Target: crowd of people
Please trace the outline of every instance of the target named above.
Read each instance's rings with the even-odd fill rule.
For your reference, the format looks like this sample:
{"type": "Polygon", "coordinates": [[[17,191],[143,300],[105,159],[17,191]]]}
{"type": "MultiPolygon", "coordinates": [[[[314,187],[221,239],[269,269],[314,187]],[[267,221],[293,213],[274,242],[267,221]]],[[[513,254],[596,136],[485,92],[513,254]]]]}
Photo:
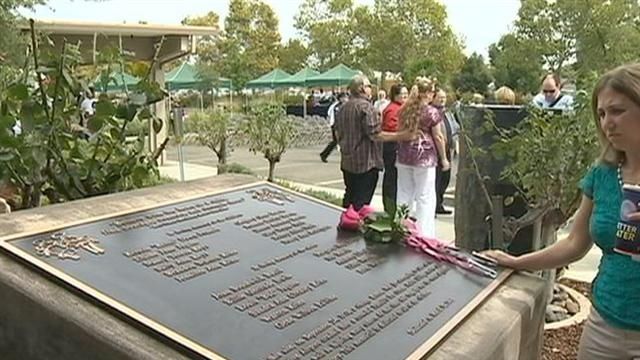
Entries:
{"type": "MultiPolygon", "coordinates": [[[[388,93],[383,89],[378,90],[376,100],[372,99],[371,85],[366,77],[359,75],[354,78],[349,87],[349,93],[340,93],[327,112],[333,139],[319,155],[324,163],[335,149],[339,147],[341,154],[341,165],[346,189],[344,200],[345,208],[352,204],[356,210],[371,202],[378,180],[379,172],[383,172],[382,195],[385,204],[409,205],[411,214],[426,235],[435,235],[435,216],[440,215],[450,215],[452,211],[444,207],[444,196],[451,179],[451,161],[457,150],[457,139],[460,128],[459,121],[454,111],[450,111],[447,105],[447,93],[432,79],[420,76],[411,88],[401,83],[391,85],[388,93]],[[393,135],[400,131],[409,134],[410,139],[399,139],[393,135]],[[386,141],[381,141],[378,134],[383,134],[386,141]]],[[[546,74],[541,81],[541,92],[532,99],[532,105],[546,109],[571,110],[574,98],[561,92],[562,83],[556,74],[546,74]]],[[[517,95],[509,88],[503,85],[494,92],[492,102],[501,105],[515,105],[517,95]]],[[[477,99],[472,99],[471,104],[484,103],[484,98],[479,94],[477,99]]]]}
{"type": "Polygon", "coordinates": [[[420,78],[410,90],[405,84],[395,84],[390,89],[388,98],[386,91],[380,90],[375,101],[371,100],[372,95],[371,84],[365,76],[358,75],[350,82],[348,98],[345,93],[331,107],[328,116],[332,127],[333,139],[320,155],[322,161],[326,162],[329,155],[336,145],[340,146],[341,166],[345,188],[343,207],[353,206],[356,211],[371,203],[381,170],[383,173],[383,198],[391,200],[388,204],[408,205],[412,215],[425,234],[435,236],[435,213],[452,214],[443,205],[442,199],[449,182],[454,133],[458,127],[455,118],[445,107],[446,93],[437,87],[435,82],[427,78],[420,78]]]}
{"type": "MultiPolygon", "coordinates": [[[[516,269],[538,270],[562,267],[583,257],[595,243],[604,253],[593,286],[592,298],[593,306],[580,340],[578,359],[640,359],[640,253],[635,256],[616,250],[616,235],[619,228],[622,188],[626,184],[640,185],[640,63],[620,67],[603,75],[593,91],[592,104],[597,134],[602,146],[602,154],[581,181],[582,201],[569,237],[542,250],[515,257],[497,249],[484,253],[502,265],[516,269]]],[[[383,196],[408,206],[423,235],[435,237],[434,219],[440,200],[439,195],[446,182],[451,160],[452,137],[457,123],[455,117],[446,110],[446,93],[428,78],[418,78],[410,90],[403,84],[392,85],[387,100],[385,92],[379,92],[375,105],[371,100],[371,85],[365,76],[356,76],[350,84],[348,101],[343,98],[333,118],[334,140],[340,147],[341,163],[345,187],[344,206],[359,210],[370,204],[378,180],[379,172],[383,171],[383,196]]],[[[564,111],[573,108],[573,97],[561,92],[561,81],[556,75],[548,74],[541,80],[541,92],[531,100],[533,105],[545,109],[564,111]]],[[[513,105],[515,96],[512,90],[502,87],[496,91],[495,98],[498,104],[513,105]]],[[[640,223],[640,203],[635,210],[625,213],[625,219],[640,223]]]]}

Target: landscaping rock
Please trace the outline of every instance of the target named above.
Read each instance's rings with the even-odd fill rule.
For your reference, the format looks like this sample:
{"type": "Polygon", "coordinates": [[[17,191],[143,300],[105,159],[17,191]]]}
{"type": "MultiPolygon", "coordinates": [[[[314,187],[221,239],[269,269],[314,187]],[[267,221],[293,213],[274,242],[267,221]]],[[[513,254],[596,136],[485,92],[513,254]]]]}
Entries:
{"type": "Polygon", "coordinates": [[[579,312],[580,308],[578,304],[574,301],[570,299],[571,300],[567,300],[566,303],[565,307],[568,313],[572,315],[573,315],[579,312]]]}
{"type": "MultiPolygon", "coordinates": [[[[544,342],[541,360],[575,360],[577,355],[577,350],[584,323],[563,327],[553,330],[546,330],[544,333],[544,342]]],[[[582,282],[567,279],[563,279],[559,282],[570,287],[589,298],[590,295],[590,284],[582,282]]]]}

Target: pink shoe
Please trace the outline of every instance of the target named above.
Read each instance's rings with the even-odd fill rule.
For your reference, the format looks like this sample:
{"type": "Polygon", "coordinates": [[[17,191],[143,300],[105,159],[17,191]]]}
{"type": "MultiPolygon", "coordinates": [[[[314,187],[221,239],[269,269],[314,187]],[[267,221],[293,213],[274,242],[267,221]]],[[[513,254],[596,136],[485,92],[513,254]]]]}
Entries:
{"type": "Polygon", "coordinates": [[[361,219],[365,219],[366,218],[370,215],[375,212],[375,210],[372,206],[368,205],[364,205],[358,212],[359,215],[361,219]]]}
{"type": "Polygon", "coordinates": [[[339,229],[353,231],[357,231],[360,229],[361,219],[359,213],[352,207],[354,206],[349,206],[341,215],[339,225],[338,224],[339,229]]]}

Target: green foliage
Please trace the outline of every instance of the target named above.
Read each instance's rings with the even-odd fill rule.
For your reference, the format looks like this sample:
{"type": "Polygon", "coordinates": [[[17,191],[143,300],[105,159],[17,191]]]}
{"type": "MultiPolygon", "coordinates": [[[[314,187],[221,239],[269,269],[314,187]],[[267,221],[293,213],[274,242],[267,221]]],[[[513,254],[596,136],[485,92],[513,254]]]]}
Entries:
{"type": "Polygon", "coordinates": [[[527,39],[520,39],[512,34],[505,34],[497,43],[493,44],[489,47],[489,57],[497,87],[503,86],[507,86],[520,93],[532,93],[538,90],[540,79],[543,72],[543,62],[536,51],[534,41],[527,39]]]}
{"type": "Polygon", "coordinates": [[[566,75],[585,76],[594,71],[601,73],[621,64],[638,60],[637,50],[640,46],[640,31],[638,31],[638,19],[640,15],[640,4],[634,0],[613,0],[609,1],[593,0],[522,0],[513,32],[502,37],[498,43],[490,47],[491,62],[495,69],[495,76],[500,85],[505,84],[521,91],[533,91],[538,87],[543,68],[566,75]],[[535,86],[533,79],[537,79],[535,86]]]}
{"type": "Polygon", "coordinates": [[[21,20],[17,13],[16,9],[25,8],[30,9],[37,5],[45,4],[45,0],[0,0],[0,27],[2,30],[2,36],[0,36],[0,64],[6,64],[14,66],[21,66],[24,62],[24,56],[26,48],[26,39],[21,36],[16,23],[21,20]]]}
{"type": "Polygon", "coordinates": [[[203,111],[196,111],[188,117],[189,131],[195,133],[200,144],[209,148],[214,152],[218,160],[218,173],[225,173],[229,168],[225,166],[229,154],[233,149],[233,140],[237,133],[236,123],[232,121],[231,113],[217,109],[207,109],[203,111]]]}
{"type": "Polygon", "coordinates": [[[279,68],[291,74],[294,74],[303,69],[306,65],[307,60],[309,56],[309,49],[298,39],[290,39],[288,42],[280,47],[278,56],[279,62],[279,68]]]}
{"type": "MultiPolygon", "coordinates": [[[[50,203],[72,200],[145,186],[157,180],[159,176],[154,155],[146,152],[143,133],[135,141],[125,142],[127,125],[135,118],[156,124],[159,120],[152,116],[148,105],[163,97],[158,88],[144,79],[139,87],[145,91],[135,94],[115,105],[104,96],[96,104],[96,113],[85,128],[79,127],[79,112],[76,95],[87,88],[86,82],[76,76],[81,54],[77,45],[62,44],[62,54],[56,54],[49,50],[38,51],[39,59],[34,65],[22,70],[23,74],[46,74],[48,82],[28,80],[21,76],[12,79],[8,87],[0,88],[0,180],[17,186],[20,199],[20,209],[41,206],[41,198],[44,194],[50,203]],[[18,119],[22,124],[22,135],[14,136],[11,130],[18,119]],[[82,137],[83,132],[90,134],[88,138],[82,137]]],[[[122,59],[111,58],[112,62],[122,63],[122,59]]],[[[32,33],[33,43],[38,39],[32,33]]]]}
{"type": "Polygon", "coordinates": [[[476,53],[473,53],[465,62],[459,74],[457,74],[453,80],[453,85],[459,92],[470,92],[483,93],[487,90],[487,85],[493,80],[489,69],[485,63],[483,56],[476,53]]]}
{"type": "Polygon", "coordinates": [[[576,98],[575,111],[557,115],[532,107],[527,118],[514,129],[499,131],[500,139],[492,148],[493,152],[509,160],[502,176],[520,187],[531,208],[549,209],[551,216],[547,221],[555,226],[563,225],[576,211],[580,200],[580,193],[577,185],[595,159],[599,148],[595,134],[595,123],[591,112],[589,95],[581,91],[576,98]]]}
{"type": "Polygon", "coordinates": [[[241,164],[235,163],[229,163],[231,164],[218,165],[218,170],[220,174],[220,169],[222,166],[223,170],[222,173],[226,173],[241,174],[256,176],[256,173],[250,168],[241,164]]]}
{"type": "Polygon", "coordinates": [[[235,88],[242,88],[246,82],[272,70],[278,65],[278,51],[281,39],[278,29],[278,19],[270,6],[259,0],[231,0],[228,15],[225,20],[224,35],[220,42],[220,52],[222,56],[220,60],[220,72],[231,79],[235,88]]]}
{"type": "Polygon", "coordinates": [[[295,134],[295,125],[291,119],[287,116],[284,108],[280,103],[266,103],[255,104],[249,111],[249,117],[241,127],[241,131],[247,139],[250,151],[263,154],[269,163],[269,168],[268,181],[274,181],[274,176],[275,164],[280,162],[282,156],[286,150],[290,147],[292,139],[295,134]]]}
{"type": "Polygon", "coordinates": [[[416,77],[431,77],[435,74],[439,74],[437,62],[432,59],[424,58],[419,59],[413,59],[409,60],[403,71],[403,77],[407,84],[414,84],[416,77]]]}
{"type": "Polygon", "coordinates": [[[306,0],[300,7],[296,20],[296,26],[303,34],[309,45],[312,57],[322,71],[341,62],[369,74],[373,70],[397,73],[404,72],[405,80],[411,82],[418,75],[437,76],[442,82],[448,82],[459,69],[464,59],[461,43],[456,37],[447,23],[446,9],[440,2],[433,0],[375,0],[373,6],[355,5],[352,0],[306,0]]]}
{"type": "Polygon", "coordinates": [[[361,65],[363,46],[355,20],[355,8],[352,0],[305,0],[301,5],[295,19],[295,27],[302,32],[311,52],[315,67],[322,71],[342,63],[353,68],[360,69],[361,65]]]}
{"type": "Polygon", "coordinates": [[[409,207],[406,205],[402,205],[396,208],[394,203],[389,205],[385,205],[385,209],[389,208],[389,210],[371,215],[364,220],[364,229],[363,227],[364,238],[369,241],[386,243],[403,241],[408,231],[404,223],[408,219],[409,213],[409,207]]]}
{"type": "MultiPolygon", "coordinates": [[[[218,38],[213,36],[202,36],[198,38],[196,53],[198,54],[196,66],[197,71],[200,78],[205,81],[211,83],[211,87],[214,87],[217,80],[220,76],[221,69],[219,65],[222,56],[218,38]]],[[[217,13],[211,11],[202,16],[191,16],[182,20],[183,25],[212,27],[219,28],[219,23],[220,19],[217,13]]],[[[175,62],[177,67],[178,62],[175,62]]]]}
{"type": "Polygon", "coordinates": [[[190,16],[182,20],[181,23],[184,25],[196,26],[213,27],[218,28],[220,19],[218,14],[210,10],[208,13],[202,16],[190,16]]]}
{"type": "MultiPolygon", "coordinates": [[[[279,54],[281,37],[278,31],[278,19],[270,6],[260,0],[231,0],[229,4],[229,12],[224,21],[224,30],[218,38],[204,37],[198,41],[198,61],[196,65],[200,76],[205,80],[209,80],[213,83],[221,76],[231,78],[234,89],[242,89],[247,82],[277,67],[279,54]]],[[[219,27],[219,16],[212,11],[203,16],[183,19],[183,24],[199,26],[206,26],[219,27]]]]}

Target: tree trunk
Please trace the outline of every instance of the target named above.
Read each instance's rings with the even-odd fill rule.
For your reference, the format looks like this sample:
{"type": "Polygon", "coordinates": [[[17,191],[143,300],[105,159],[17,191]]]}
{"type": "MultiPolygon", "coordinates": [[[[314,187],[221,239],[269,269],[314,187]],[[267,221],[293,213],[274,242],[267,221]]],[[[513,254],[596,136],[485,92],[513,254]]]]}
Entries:
{"type": "Polygon", "coordinates": [[[271,159],[268,159],[269,163],[268,181],[271,182],[275,181],[274,180],[274,172],[276,164],[276,161],[271,159]]]}
{"type": "Polygon", "coordinates": [[[31,202],[32,191],[32,187],[31,185],[27,185],[22,189],[21,194],[22,198],[21,199],[21,204],[20,208],[23,209],[28,209],[31,202]]]}
{"type": "Polygon", "coordinates": [[[218,163],[217,167],[218,171],[218,174],[223,174],[227,172],[227,146],[226,142],[227,142],[226,138],[221,141],[219,152],[217,152],[218,158],[218,163]]]}
{"type": "MultiPolygon", "coordinates": [[[[554,244],[557,240],[557,227],[555,224],[542,222],[540,237],[541,248],[545,248],[550,246],[554,244]]],[[[553,288],[555,283],[556,277],[556,269],[549,269],[542,272],[542,277],[545,281],[546,285],[545,289],[545,293],[547,297],[547,303],[550,303],[552,300],[553,292],[553,288]]],[[[538,248],[533,250],[539,250],[538,248]]]]}
{"type": "Polygon", "coordinates": [[[41,194],[42,196],[41,189],[41,184],[37,184],[34,188],[34,190],[31,196],[30,203],[30,208],[33,208],[40,207],[41,203],[41,194]]]}

